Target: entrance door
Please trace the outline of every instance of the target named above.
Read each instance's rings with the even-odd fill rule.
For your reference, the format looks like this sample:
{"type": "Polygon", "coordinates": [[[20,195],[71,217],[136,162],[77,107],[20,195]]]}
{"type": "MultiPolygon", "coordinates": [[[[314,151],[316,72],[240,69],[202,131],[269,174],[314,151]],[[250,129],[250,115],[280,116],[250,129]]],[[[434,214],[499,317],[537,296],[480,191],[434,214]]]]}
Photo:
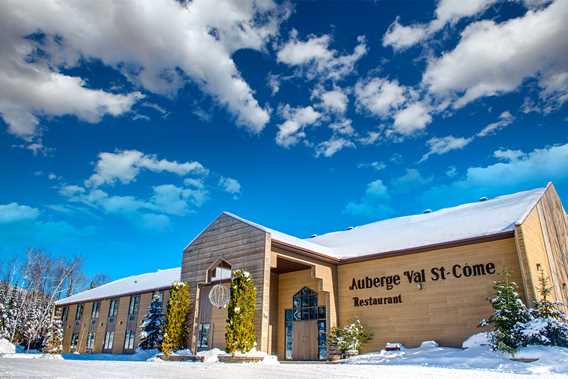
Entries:
{"type": "Polygon", "coordinates": [[[295,360],[318,360],[318,335],[317,320],[307,320],[303,321],[293,321],[293,335],[292,358],[295,360]]]}

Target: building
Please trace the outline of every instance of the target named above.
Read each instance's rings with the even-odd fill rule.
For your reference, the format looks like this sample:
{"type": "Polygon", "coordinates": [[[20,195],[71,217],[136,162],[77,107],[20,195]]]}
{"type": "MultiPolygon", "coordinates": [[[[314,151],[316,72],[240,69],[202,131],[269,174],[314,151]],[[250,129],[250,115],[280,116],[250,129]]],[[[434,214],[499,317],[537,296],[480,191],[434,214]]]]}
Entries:
{"type": "MultiPolygon", "coordinates": [[[[501,271],[508,270],[519,285],[522,298],[528,303],[537,297],[539,271],[543,270],[551,280],[555,299],[568,305],[568,230],[566,214],[553,185],[549,184],[546,188],[517,193],[417,215],[389,219],[305,239],[297,238],[246,220],[229,213],[223,213],[201,232],[184,250],[179,279],[190,284],[192,307],[189,329],[191,347],[195,350],[223,347],[226,309],[213,307],[207,294],[216,284],[227,284],[232,269],[245,269],[253,275],[257,289],[257,349],[277,355],[280,360],[317,360],[326,358],[326,337],[332,327],[359,317],[375,334],[363,351],[379,351],[388,341],[414,346],[425,340],[435,340],[446,346],[460,346],[465,338],[479,331],[477,324],[492,313],[488,298],[493,295],[493,284],[501,271]]],[[[80,352],[86,350],[81,338],[91,324],[87,318],[77,324],[74,320],[81,304],[85,304],[82,313],[87,314],[95,297],[100,303],[101,316],[108,313],[110,298],[120,298],[114,326],[103,320],[96,323],[93,351],[101,351],[105,345],[103,336],[114,330],[118,346],[110,351],[122,351],[129,324],[127,303],[132,302],[129,292],[141,293],[140,308],[147,304],[150,294],[158,285],[129,290],[127,285],[115,285],[118,281],[99,288],[100,296],[87,291],[57,303],[68,307],[64,349],[69,349],[73,339],[80,352]],[[109,295],[104,288],[113,286],[118,289],[109,295]]],[[[159,285],[167,288],[165,280],[159,285]]],[[[122,280],[132,282],[133,277],[122,280]]]]}

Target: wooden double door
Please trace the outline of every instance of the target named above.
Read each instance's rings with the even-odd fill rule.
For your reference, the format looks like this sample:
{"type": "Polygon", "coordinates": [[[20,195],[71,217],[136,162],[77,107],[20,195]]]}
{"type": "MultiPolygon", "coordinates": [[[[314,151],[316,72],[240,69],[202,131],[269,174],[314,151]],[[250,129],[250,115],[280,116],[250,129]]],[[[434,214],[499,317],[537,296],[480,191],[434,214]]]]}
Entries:
{"type": "Polygon", "coordinates": [[[319,360],[318,343],[318,327],[317,320],[305,320],[301,321],[293,321],[292,360],[319,360]]]}

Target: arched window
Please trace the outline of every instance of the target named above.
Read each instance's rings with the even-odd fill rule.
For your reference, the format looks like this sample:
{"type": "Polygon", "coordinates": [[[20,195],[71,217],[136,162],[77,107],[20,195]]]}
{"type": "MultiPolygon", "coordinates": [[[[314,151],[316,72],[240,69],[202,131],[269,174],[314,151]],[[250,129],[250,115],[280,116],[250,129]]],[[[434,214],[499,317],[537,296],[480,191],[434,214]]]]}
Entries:
{"type": "Polygon", "coordinates": [[[219,260],[208,270],[207,279],[209,283],[222,281],[231,279],[232,272],[231,269],[231,265],[227,262],[223,260],[219,260]]]}
{"type": "Polygon", "coordinates": [[[306,287],[304,287],[298,292],[293,296],[293,310],[294,320],[314,320],[318,318],[318,311],[317,292],[306,287]]]}

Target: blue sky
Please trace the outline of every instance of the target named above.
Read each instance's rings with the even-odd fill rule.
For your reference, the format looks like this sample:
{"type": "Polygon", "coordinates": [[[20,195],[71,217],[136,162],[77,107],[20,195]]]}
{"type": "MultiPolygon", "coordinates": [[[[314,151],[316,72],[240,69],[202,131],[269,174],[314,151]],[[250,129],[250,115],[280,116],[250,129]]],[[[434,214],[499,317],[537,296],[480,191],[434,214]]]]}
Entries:
{"type": "Polygon", "coordinates": [[[305,237],[389,217],[410,214],[545,185],[552,180],[563,199],[568,199],[568,24],[568,3],[560,0],[321,1],[281,2],[247,0],[214,2],[200,0],[184,3],[166,0],[82,3],[8,1],[0,3],[0,237],[2,258],[22,254],[28,247],[41,248],[56,255],[84,255],[86,273],[104,272],[116,277],[180,265],[183,247],[224,209],[296,236],[305,237]]]}

